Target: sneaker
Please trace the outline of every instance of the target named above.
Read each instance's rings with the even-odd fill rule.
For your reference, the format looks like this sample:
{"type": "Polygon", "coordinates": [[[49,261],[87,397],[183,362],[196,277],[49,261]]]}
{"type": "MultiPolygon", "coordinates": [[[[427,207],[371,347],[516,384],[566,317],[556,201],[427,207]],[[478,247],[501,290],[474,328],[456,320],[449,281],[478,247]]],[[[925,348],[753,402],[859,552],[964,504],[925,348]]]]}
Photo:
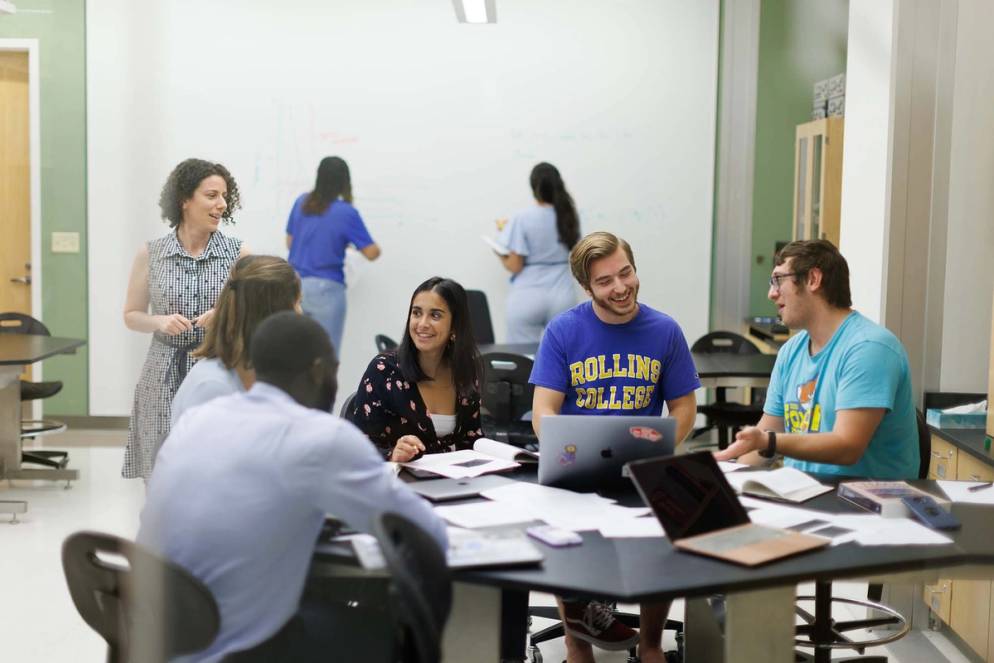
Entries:
{"type": "Polygon", "coordinates": [[[637,644],[639,636],[637,631],[623,624],[616,619],[610,607],[600,602],[564,602],[565,630],[572,636],[605,650],[618,651],[630,649],[637,644]]]}

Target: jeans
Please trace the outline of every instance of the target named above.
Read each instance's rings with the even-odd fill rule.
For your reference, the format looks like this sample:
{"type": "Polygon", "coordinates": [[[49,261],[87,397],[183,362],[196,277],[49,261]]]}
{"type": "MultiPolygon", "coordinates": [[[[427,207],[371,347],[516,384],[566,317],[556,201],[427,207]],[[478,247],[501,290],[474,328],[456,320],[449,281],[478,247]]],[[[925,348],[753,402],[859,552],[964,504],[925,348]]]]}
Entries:
{"type": "Polygon", "coordinates": [[[303,277],[302,282],[302,306],[304,313],[313,318],[325,329],[334,347],[337,357],[341,359],[341,345],[346,314],[346,287],[343,283],[318,277],[303,277]]]}

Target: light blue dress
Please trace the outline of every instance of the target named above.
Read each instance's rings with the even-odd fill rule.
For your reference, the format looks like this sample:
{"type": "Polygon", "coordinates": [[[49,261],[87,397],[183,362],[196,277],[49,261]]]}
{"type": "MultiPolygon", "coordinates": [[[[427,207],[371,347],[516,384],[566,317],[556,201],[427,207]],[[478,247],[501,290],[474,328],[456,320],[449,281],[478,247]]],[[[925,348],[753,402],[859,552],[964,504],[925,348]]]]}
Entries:
{"type": "Polygon", "coordinates": [[[577,303],[576,289],[568,264],[569,249],[559,241],[555,211],[552,206],[536,204],[515,215],[497,236],[497,243],[524,258],[524,269],[512,277],[506,312],[508,343],[522,343],[539,342],[546,326],[557,315],[569,309],[577,303]]]}

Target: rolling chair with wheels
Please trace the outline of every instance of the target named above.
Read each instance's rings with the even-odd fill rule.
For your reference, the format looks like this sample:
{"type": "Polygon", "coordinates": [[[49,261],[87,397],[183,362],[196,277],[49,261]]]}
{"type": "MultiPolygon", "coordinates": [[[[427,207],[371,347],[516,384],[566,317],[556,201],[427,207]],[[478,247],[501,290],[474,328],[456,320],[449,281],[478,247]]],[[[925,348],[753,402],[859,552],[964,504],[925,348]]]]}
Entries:
{"type": "MultiPolygon", "coordinates": [[[[730,440],[730,433],[742,427],[756,424],[762,416],[762,403],[759,390],[753,390],[753,402],[748,404],[737,403],[726,401],[726,387],[717,387],[715,391],[715,402],[697,405],[697,412],[705,415],[707,419],[706,426],[693,431],[692,437],[696,438],[712,428],[717,429],[719,449],[726,449],[730,440]]],[[[695,341],[691,349],[695,353],[722,353],[746,355],[760,353],[759,349],[748,339],[736,333],[725,331],[713,331],[695,341]]]]}
{"type": "Polygon", "coordinates": [[[481,421],[484,435],[493,439],[523,447],[531,447],[536,451],[538,442],[530,421],[522,418],[531,411],[534,386],[528,382],[534,362],[526,356],[509,353],[494,352],[484,354],[481,359],[483,366],[481,421]]]}
{"type": "MultiPolygon", "coordinates": [[[[867,647],[883,645],[903,637],[910,629],[907,619],[897,611],[881,603],[883,585],[869,584],[866,601],[833,597],[831,593],[832,582],[816,581],[815,596],[797,596],[797,602],[815,601],[814,615],[796,606],[795,612],[805,623],[797,627],[795,645],[814,648],[813,655],[797,652],[797,661],[823,663],[831,661],[858,661],[862,663],[886,663],[886,656],[862,656],[867,647]],[[885,616],[857,620],[835,621],[831,615],[832,602],[860,606],[880,612],[885,616]],[[871,640],[854,641],[847,636],[847,632],[882,627],[898,627],[898,632],[871,640]],[[843,659],[831,659],[831,652],[836,649],[854,649],[860,656],[843,659]]],[[[931,437],[921,410],[916,410],[917,432],[920,463],[918,479],[927,479],[931,448],[931,437]]]]}
{"type": "Polygon", "coordinates": [[[108,644],[107,663],[146,662],[163,663],[177,656],[203,650],[215,639],[220,626],[220,613],[209,589],[181,567],[154,555],[133,543],[112,535],[84,531],[70,535],[62,546],[62,562],[71,597],[80,615],[108,644]]]}
{"type": "MultiPolygon", "coordinates": [[[[28,315],[14,312],[0,313],[0,333],[51,336],[48,328],[41,322],[28,315]]],[[[34,449],[22,452],[22,463],[29,463],[63,470],[68,464],[68,451],[34,449]]],[[[51,397],[60,392],[63,386],[62,381],[51,381],[33,382],[22,380],[20,385],[21,401],[37,400],[51,397]]],[[[63,422],[49,419],[22,420],[20,436],[22,440],[65,431],[67,427],[63,422]]]]}
{"type": "MultiPolygon", "coordinates": [[[[544,642],[564,637],[565,631],[556,606],[529,606],[528,611],[530,624],[533,617],[537,617],[555,620],[557,623],[530,634],[529,639],[529,658],[532,663],[542,663],[543,659],[538,645],[544,642]]],[[[676,635],[677,650],[666,652],[667,662],[677,663],[684,660],[684,631],[683,622],[667,619],[664,625],[664,631],[674,631],[676,635]]],[[[629,627],[637,629],[640,625],[639,615],[617,611],[613,614],[617,620],[629,627]]],[[[628,650],[628,663],[638,662],[637,647],[633,647],[628,650]]]]}
{"type": "Polygon", "coordinates": [[[374,522],[373,533],[378,541],[391,578],[389,591],[393,608],[402,634],[402,660],[406,663],[437,663],[441,658],[441,646],[442,634],[450,612],[452,601],[452,582],[444,553],[432,537],[411,521],[394,513],[384,513],[374,522]]]}
{"type": "Polygon", "coordinates": [[[466,290],[470,321],[476,343],[482,345],[495,343],[495,337],[486,294],[479,290],[466,290]]]}

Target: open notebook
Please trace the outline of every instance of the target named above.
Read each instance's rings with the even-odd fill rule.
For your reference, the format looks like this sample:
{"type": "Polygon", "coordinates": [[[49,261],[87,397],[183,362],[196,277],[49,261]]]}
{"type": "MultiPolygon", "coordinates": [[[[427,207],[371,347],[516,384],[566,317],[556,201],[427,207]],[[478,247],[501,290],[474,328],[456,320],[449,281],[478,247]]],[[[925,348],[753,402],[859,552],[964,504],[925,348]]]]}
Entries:
{"type": "Polygon", "coordinates": [[[539,454],[504,443],[486,438],[479,438],[474,444],[473,448],[446,453],[426,454],[416,460],[401,464],[405,468],[434,474],[449,478],[458,479],[474,477],[489,473],[510,470],[519,467],[521,463],[537,462],[539,454]]]}
{"type": "Polygon", "coordinates": [[[774,470],[741,472],[733,474],[726,474],[726,478],[737,493],[776,500],[800,503],[822,494],[832,491],[832,487],[820,483],[803,472],[788,466],[774,470]]]}

